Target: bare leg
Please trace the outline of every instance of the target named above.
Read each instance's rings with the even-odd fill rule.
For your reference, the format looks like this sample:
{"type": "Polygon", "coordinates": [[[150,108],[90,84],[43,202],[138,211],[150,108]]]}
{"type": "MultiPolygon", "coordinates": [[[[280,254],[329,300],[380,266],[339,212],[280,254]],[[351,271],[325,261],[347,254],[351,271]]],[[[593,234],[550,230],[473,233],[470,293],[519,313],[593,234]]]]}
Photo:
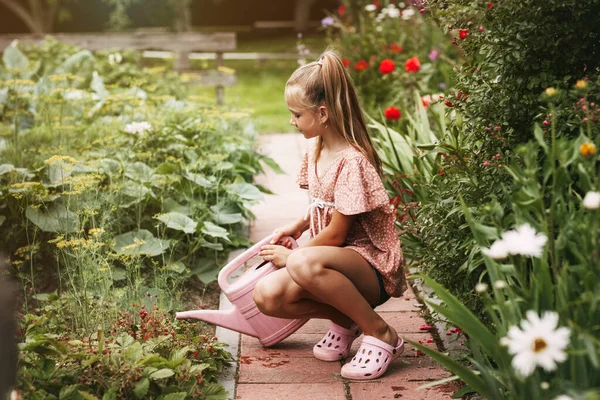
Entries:
{"type": "MultiPolygon", "coordinates": [[[[357,323],[366,335],[372,336],[392,345],[396,345],[398,338],[396,331],[385,322],[373,309],[371,305],[377,301],[379,294],[378,282],[369,264],[357,253],[350,249],[326,246],[300,248],[293,252],[288,259],[286,268],[277,272],[282,281],[276,282],[263,279],[255,289],[255,297],[260,310],[263,306],[267,312],[279,310],[281,316],[287,312],[305,312],[304,316],[315,318],[328,318],[343,326],[349,326],[348,322],[344,322],[340,314],[357,323]],[[297,287],[290,284],[287,280],[287,275],[296,283],[297,287]],[[275,299],[284,300],[278,307],[275,299]],[[286,289],[294,289],[286,293],[286,289]]],[[[286,314],[291,317],[297,315],[286,314]]]]}

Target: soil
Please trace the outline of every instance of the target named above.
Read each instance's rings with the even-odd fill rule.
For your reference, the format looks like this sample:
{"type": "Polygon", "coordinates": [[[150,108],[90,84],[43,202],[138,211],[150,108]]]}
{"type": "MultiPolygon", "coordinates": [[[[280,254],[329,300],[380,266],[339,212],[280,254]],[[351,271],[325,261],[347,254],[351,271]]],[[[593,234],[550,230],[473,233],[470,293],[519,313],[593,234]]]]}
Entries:
{"type": "MultiPolygon", "coordinates": [[[[206,285],[197,278],[193,277],[187,281],[183,288],[182,299],[186,310],[204,309],[211,310],[218,310],[221,290],[216,281],[210,283],[206,285]]],[[[213,336],[215,333],[215,326],[207,323],[199,322],[198,328],[201,330],[202,334],[213,336]]]]}

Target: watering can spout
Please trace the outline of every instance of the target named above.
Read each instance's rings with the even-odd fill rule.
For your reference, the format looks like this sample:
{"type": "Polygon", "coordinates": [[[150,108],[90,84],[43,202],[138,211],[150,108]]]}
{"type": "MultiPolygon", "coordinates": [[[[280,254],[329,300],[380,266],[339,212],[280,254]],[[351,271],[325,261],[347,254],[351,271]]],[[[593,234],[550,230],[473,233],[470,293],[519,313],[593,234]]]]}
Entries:
{"type": "Polygon", "coordinates": [[[176,312],[176,319],[195,319],[206,322],[246,334],[254,337],[258,336],[255,330],[242,315],[237,308],[233,307],[227,310],[195,310],[180,312],[176,312]]]}

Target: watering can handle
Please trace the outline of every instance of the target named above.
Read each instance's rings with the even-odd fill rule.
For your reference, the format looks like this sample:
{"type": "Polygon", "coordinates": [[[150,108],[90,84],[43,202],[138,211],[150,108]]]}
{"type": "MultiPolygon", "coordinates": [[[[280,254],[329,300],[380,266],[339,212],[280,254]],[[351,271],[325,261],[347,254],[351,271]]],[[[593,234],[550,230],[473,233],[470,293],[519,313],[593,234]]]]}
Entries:
{"type": "MultiPolygon", "coordinates": [[[[254,245],[249,249],[240,255],[230,262],[219,272],[218,279],[218,284],[222,290],[226,290],[229,286],[228,279],[231,274],[249,260],[255,256],[260,252],[260,248],[265,245],[269,244],[271,239],[272,239],[273,235],[269,235],[254,245]]],[[[292,240],[292,248],[298,247],[296,241],[292,237],[288,237],[292,240]]]]}

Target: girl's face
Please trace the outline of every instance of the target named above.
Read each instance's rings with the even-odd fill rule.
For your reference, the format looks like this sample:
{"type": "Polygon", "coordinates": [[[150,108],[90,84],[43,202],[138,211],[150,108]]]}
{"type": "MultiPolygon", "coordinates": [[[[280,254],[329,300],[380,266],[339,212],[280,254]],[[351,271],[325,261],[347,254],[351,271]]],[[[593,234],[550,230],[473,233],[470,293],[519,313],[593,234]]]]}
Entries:
{"type": "Polygon", "coordinates": [[[287,104],[291,114],[290,123],[293,126],[307,139],[319,136],[323,133],[324,129],[320,121],[320,113],[309,109],[302,108],[292,102],[288,102],[287,104]]]}

